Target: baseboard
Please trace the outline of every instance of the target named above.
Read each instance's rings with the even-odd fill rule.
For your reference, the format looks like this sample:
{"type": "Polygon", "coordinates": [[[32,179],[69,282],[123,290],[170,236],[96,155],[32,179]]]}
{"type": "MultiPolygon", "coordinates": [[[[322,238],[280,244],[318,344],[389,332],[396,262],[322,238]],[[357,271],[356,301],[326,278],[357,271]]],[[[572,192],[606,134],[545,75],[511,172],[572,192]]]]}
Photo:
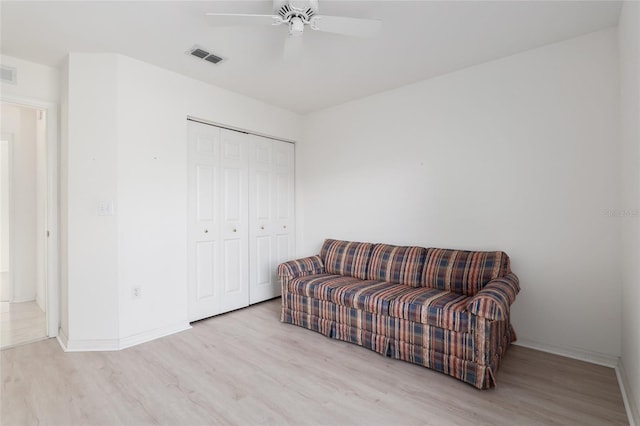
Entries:
{"type": "Polygon", "coordinates": [[[615,369],[623,400],[630,426],[640,426],[640,414],[627,379],[622,360],[621,359],[615,369]]]}
{"type": "Polygon", "coordinates": [[[58,337],[58,341],[65,352],[103,351],[115,351],[120,350],[179,332],[192,328],[187,321],[179,323],[145,332],[120,339],[91,339],[71,340],[60,330],[58,337]]]}
{"type": "Polygon", "coordinates": [[[574,348],[566,348],[537,342],[525,339],[518,338],[518,340],[513,343],[515,345],[537,350],[578,360],[587,362],[612,368],[618,367],[619,357],[611,355],[574,348]]]}
{"type": "Polygon", "coordinates": [[[176,333],[187,330],[192,328],[188,322],[181,322],[173,325],[141,333],[121,339],[120,340],[120,345],[119,349],[123,349],[140,344],[176,333]]]}
{"type": "Polygon", "coordinates": [[[119,339],[83,339],[77,340],[67,339],[62,349],[66,352],[74,352],[97,351],[115,351],[120,349],[119,344],[119,339]]]}
{"type": "Polygon", "coordinates": [[[20,299],[14,298],[10,300],[10,303],[23,303],[32,302],[36,301],[36,298],[32,298],[20,299]]]}
{"type": "Polygon", "coordinates": [[[56,337],[56,339],[63,350],[65,352],[67,352],[67,345],[68,339],[66,335],[66,334],[62,328],[59,328],[58,333],[56,337]]]}

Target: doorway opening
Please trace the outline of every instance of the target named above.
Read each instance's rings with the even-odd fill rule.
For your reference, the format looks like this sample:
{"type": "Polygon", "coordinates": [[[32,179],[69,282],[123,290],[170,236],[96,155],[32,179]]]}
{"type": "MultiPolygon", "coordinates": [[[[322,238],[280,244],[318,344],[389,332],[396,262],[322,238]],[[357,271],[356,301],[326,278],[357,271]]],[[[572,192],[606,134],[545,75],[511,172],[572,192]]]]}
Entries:
{"type": "Polygon", "coordinates": [[[1,118],[0,159],[0,316],[0,347],[5,348],[42,339],[50,335],[47,312],[49,308],[50,296],[48,292],[48,226],[49,222],[48,207],[48,124],[47,109],[10,103],[2,101],[0,109],[1,118]]]}

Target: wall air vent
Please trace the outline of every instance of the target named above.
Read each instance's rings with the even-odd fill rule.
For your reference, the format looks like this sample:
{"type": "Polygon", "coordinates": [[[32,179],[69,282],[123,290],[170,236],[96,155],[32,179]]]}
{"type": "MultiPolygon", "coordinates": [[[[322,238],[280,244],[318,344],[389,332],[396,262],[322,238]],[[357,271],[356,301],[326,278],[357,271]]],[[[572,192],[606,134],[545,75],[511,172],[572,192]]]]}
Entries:
{"type": "Polygon", "coordinates": [[[0,69],[0,80],[5,83],[16,84],[17,84],[17,72],[16,68],[6,66],[2,65],[0,69]]]}
{"type": "Polygon", "coordinates": [[[194,46],[186,53],[195,57],[209,62],[215,64],[217,64],[224,60],[224,58],[210,52],[210,51],[199,46],[194,46]]]}

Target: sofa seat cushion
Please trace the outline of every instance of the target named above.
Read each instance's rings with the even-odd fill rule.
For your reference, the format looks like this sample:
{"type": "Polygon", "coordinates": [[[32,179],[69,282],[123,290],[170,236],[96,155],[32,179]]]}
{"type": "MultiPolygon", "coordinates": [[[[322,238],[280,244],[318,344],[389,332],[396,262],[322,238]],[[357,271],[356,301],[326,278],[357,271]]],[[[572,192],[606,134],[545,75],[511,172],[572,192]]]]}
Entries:
{"type": "Polygon", "coordinates": [[[320,256],[324,264],[326,272],[332,274],[345,275],[362,279],[367,279],[367,272],[373,244],[366,243],[326,239],[320,251],[320,256]]]}
{"type": "Polygon", "coordinates": [[[379,314],[388,315],[390,303],[396,295],[401,294],[410,287],[376,280],[361,280],[353,277],[325,274],[302,277],[294,279],[289,283],[288,288],[291,293],[319,299],[331,302],[341,306],[379,314]]]}
{"type": "Polygon", "coordinates": [[[396,296],[405,292],[407,288],[407,286],[381,281],[363,281],[336,288],[332,294],[331,301],[341,306],[362,310],[368,312],[388,315],[390,304],[396,296]]]}
{"type": "Polygon", "coordinates": [[[291,280],[288,284],[288,290],[293,294],[301,295],[321,300],[331,300],[330,295],[334,288],[340,286],[363,281],[354,277],[326,273],[314,275],[298,277],[291,280]]]}
{"type": "Polygon", "coordinates": [[[466,308],[470,297],[457,293],[431,288],[408,288],[404,286],[405,290],[401,293],[396,295],[389,305],[389,315],[398,318],[460,332],[468,332],[470,328],[470,315],[466,308]]]}
{"type": "Polygon", "coordinates": [[[389,282],[408,285],[414,287],[420,287],[422,270],[424,269],[424,264],[427,251],[426,248],[410,246],[397,246],[385,244],[376,244],[373,248],[368,269],[368,279],[375,280],[383,280],[389,282]]]}

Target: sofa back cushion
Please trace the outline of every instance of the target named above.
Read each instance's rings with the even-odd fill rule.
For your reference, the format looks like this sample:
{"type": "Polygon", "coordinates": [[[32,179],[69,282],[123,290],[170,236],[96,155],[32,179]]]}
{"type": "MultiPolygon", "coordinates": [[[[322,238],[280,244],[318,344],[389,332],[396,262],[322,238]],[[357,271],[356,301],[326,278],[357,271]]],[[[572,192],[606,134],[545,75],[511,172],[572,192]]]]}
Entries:
{"type": "Polygon", "coordinates": [[[367,269],[371,254],[373,244],[369,243],[355,242],[326,239],[321,249],[320,256],[324,263],[326,272],[330,274],[334,274],[351,276],[362,279],[366,279],[367,275],[367,269]]]}
{"type": "Polygon", "coordinates": [[[421,285],[421,277],[424,265],[427,249],[421,247],[409,246],[397,246],[385,244],[375,244],[373,248],[371,258],[368,269],[368,279],[373,280],[380,280],[417,287],[421,285]]]}
{"type": "Polygon", "coordinates": [[[509,257],[502,251],[488,252],[455,250],[428,248],[425,264],[421,279],[421,286],[441,289],[472,296],[481,290],[487,283],[493,279],[501,277],[510,272],[510,266],[509,257]]]}

